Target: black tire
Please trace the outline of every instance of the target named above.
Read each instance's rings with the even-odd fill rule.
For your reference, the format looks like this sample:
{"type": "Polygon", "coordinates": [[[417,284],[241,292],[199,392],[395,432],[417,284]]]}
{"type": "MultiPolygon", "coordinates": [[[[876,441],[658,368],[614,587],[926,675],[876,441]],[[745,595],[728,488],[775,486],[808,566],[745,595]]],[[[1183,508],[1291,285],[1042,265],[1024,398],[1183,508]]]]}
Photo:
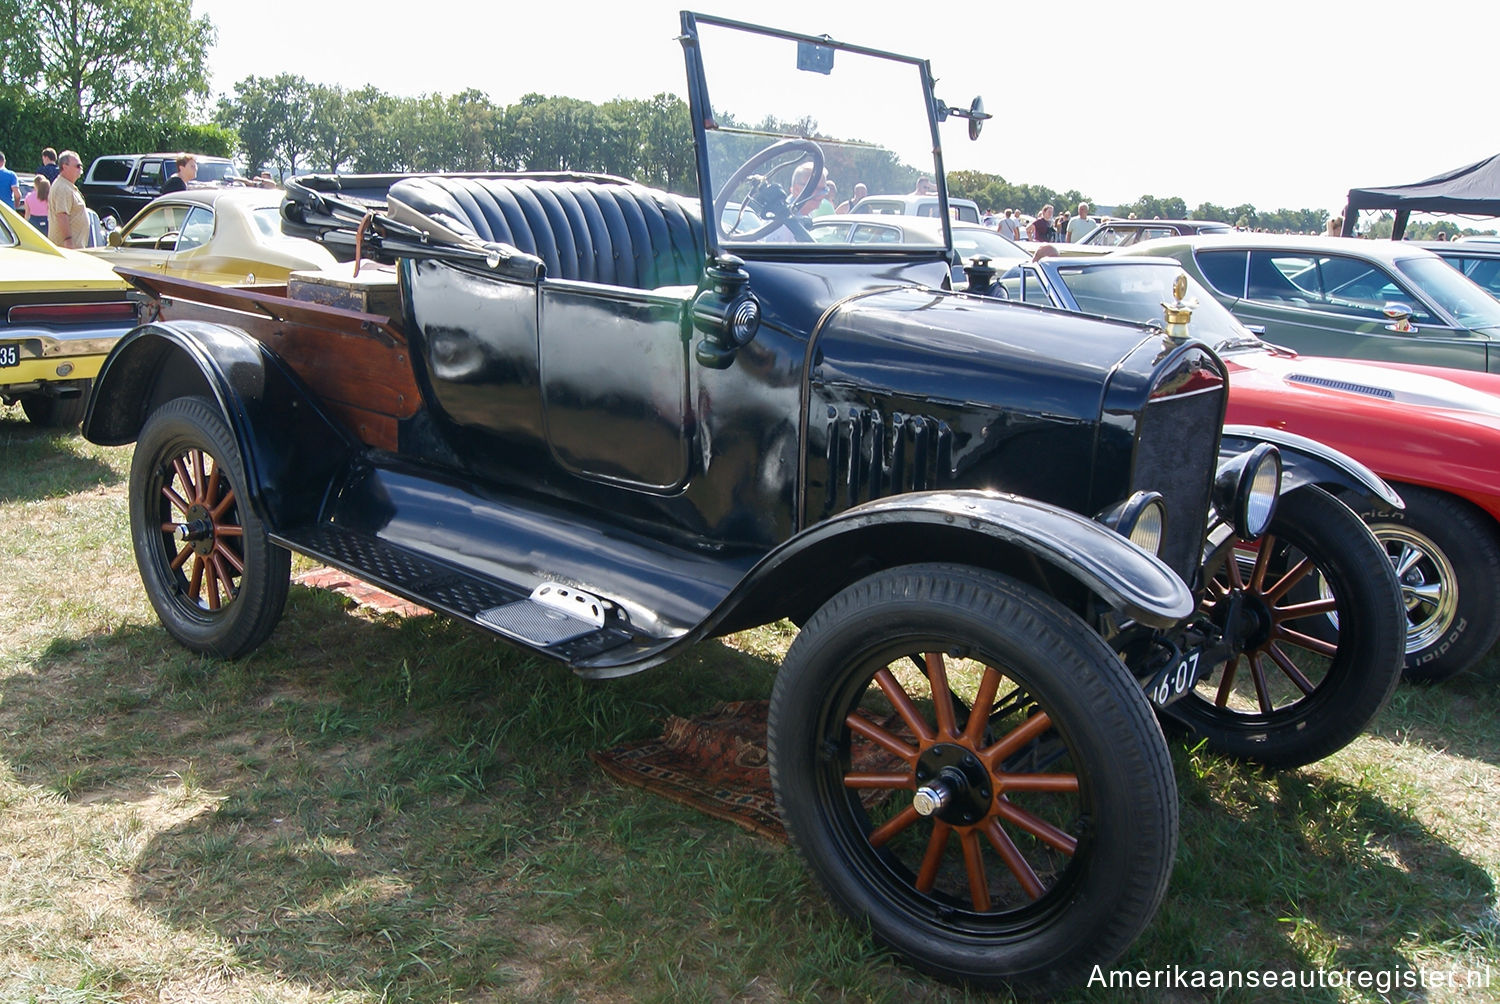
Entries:
{"type": "Polygon", "coordinates": [[[22,396],[20,402],[28,421],[35,425],[52,428],[75,428],[81,423],[87,408],[92,380],[81,381],[79,395],[62,397],[39,393],[22,396]]]}
{"type": "Polygon", "coordinates": [[[1317,761],[1349,744],[1385,706],[1400,678],[1405,629],[1394,572],[1379,544],[1349,507],[1311,485],[1282,497],[1268,532],[1250,549],[1237,550],[1216,576],[1202,603],[1206,610],[1235,598],[1258,617],[1258,626],[1241,641],[1240,653],[1208,674],[1193,691],[1162,712],[1204,738],[1213,752],[1278,768],[1293,768],[1317,761]]]}
{"type": "Polygon", "coordinates": [[[265,527],[246,500],[237,495],[246,483],[244,464],[229,429],[215,407],[202,398],[178,398],[159,408],[147,421],[135,448],[130,475],[130,519],[135,556],[149,598],[168,633],[187,648],[225,658],[236,658],[254,649],[269,635],[280,618],[289,589],[290,553],[270,542],[265,527]],[[195,539],[182,542],[174,532],[178,524],[194,524],[195,539]]]}
{"type": "Polygon", "coordinates": [[[939,977],[989,987],[1008,984],[1033,990],[1074,985],[1120,956],[1149,923],[1167,887],[1177,840],[1177,795],[1168,750],[1140,687],[1088,626],[1054,601],[1004,576],[962,566],[914,565],[875,574],[847,588],[816,612],[793,643],[775,683],[767,728],[771,776],[782,820],[806,864],[839,906],[915,967],[939,977]],[[915,810],[913,794],[945,768],[962,777],[950,803],[927,817],[915,810]],[[946,691],[957,696],[951,721],[931,697],[946,691]],[[971,709],[988,705],[983,729],[967,730],[971,709]],[[914,720],[930,733],[922,740],[914,720]]]}
{"type": "Polygon", "coordinates": [[[1492,518],[1465,501],[1430,489],[1402,484],[1394,486],[1407,504],[1404,511],[1392,514],[1366,512],[1363,517],[1395,566],[1406,613],[1405,679],[1426,683],[1442,681],[1474,665],[1490,651],[1500,634],[1500,532],[1492,518]]]}

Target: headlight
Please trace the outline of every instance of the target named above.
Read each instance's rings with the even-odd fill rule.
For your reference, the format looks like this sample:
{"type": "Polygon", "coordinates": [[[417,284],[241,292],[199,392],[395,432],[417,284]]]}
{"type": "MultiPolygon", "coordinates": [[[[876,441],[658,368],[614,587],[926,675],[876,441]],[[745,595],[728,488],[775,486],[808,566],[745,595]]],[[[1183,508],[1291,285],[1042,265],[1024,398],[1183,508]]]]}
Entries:
{"type": "Polygon", "coordinates": [[[1218,469],[1213,486],[1213,504],[1220,518],[1229,522],[1242,540],[1250,540],[1263,534],[1271,522],[1280,490],[1281,464],[1278,449],[1273,444],[1261,443],[1249,451],[1228,460],[1218,469]]]}
{"type": "Polygon", "coordinates": [[[1098,520],[1129,539],[1144,550],[1158,556],[1164,539],[1166,512],[1164,497],[1158,492],[1137,491],[1123,502],[1100,514],[1098,520]]]}

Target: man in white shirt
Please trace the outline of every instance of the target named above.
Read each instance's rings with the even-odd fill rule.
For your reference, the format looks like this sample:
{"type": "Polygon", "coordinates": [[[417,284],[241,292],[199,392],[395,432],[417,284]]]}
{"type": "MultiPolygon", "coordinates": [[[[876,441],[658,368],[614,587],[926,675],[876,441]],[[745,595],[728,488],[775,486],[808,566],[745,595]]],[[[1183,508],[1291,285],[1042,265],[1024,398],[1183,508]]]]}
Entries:
{"type": "Polygon", "coordinates": [[[1099,225],[1088,216],[1090,206],[1085,202],[1079,202],[1077,209],[1077,214],[1068,222],[1066,237],[1067,241],[1075,243],[1081,240],[1099,225]]]}

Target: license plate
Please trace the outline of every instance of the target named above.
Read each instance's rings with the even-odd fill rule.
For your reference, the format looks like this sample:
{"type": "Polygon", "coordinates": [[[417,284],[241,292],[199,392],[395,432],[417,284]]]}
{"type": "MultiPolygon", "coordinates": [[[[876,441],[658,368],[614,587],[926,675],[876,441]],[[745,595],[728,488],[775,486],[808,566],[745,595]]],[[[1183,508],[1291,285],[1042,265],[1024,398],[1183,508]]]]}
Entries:
{"type": "Polygon", "coordinates": [[[1192,690],[1208,668],[1204,647],[1187,650],[1179,659],[1165,667],[1146,681],[1145,688],[1149,701],[1158,708],[1173,702],[1192,690]]]}
{"type": "Polygon", "coordinates": [[[18,366],[20,361],[18,344],[5,344],[0,346],[0,368],[18,366]]]}

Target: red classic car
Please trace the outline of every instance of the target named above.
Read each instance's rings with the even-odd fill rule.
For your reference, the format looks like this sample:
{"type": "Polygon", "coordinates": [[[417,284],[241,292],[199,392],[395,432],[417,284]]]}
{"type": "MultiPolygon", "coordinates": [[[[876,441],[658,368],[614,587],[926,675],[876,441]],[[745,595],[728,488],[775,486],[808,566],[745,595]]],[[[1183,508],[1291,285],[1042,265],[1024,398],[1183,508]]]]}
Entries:
{"type": "MultiPolygon", "coordinates": [[[[1228,367],[1230,388],[1226,422],[1267,427],[1314,439],[1350,455],[1387,480],[1405,502],[1404,512],[1363,514],[1395,565],[1408,615],[1406,677],[1433,682],[1459,672],[1487,654],[1500,634],[1500,400],[1500,374],[1414,365],[1306,356],[1267,343],[1237,321],[1214,297],[1188,279],[1196,302],[1190,322],[1192,334],[1214,346],[1228,367]]],[[[1022,302],[1138,321],[1163,321],[1163,302],[1173,300],[1172,283],[1183,273],[1178,261],[1162,258],[1051,258],[1011,268],[994,292],[1022,302]]]]}

